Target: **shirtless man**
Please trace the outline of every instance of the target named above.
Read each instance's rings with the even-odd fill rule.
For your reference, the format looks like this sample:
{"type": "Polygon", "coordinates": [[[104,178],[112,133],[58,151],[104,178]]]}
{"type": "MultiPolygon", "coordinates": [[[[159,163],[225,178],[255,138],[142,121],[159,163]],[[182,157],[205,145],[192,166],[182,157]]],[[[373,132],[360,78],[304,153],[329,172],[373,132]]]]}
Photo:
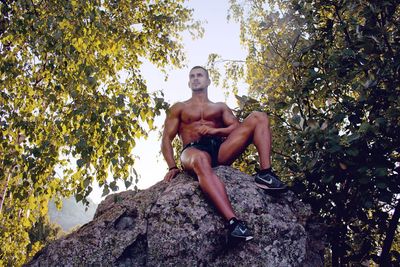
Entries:
{"type": "Polygon", "coordinates": [[[161,147],[163,155],[169,167],[169,171],[165,176],[164,180],[169,181],[180,172],[176,165],[173,154],[172,141],[178,133],[183,143],[183,149],[180,157],[183,168],[187,171],[195,174],[198,178],[201,189],[210,199],[228,223],[228,238],[247,241],[254,238],[244,222],[237,219],[227,195],[224,183],[216,176],[212,168],[218,165],[230,165],[245,149],[251,142],[255,145],[259,154],[261,170],[255,176],[256,185],[266,190],[282,192],[286,190],[286,186],[271,170],[270,152],[271,148],[271,134],[267,114],[260,112],[252,112],[241,124],[226,104],[222,103],[214,103],[209,100],[207,92],[210,81],[208,72],[204,67],[196,66],[190,70],[188,84],[192,91],[192,97],[186,101],[177,103],[172,106],[165,121],[161,147]]]}

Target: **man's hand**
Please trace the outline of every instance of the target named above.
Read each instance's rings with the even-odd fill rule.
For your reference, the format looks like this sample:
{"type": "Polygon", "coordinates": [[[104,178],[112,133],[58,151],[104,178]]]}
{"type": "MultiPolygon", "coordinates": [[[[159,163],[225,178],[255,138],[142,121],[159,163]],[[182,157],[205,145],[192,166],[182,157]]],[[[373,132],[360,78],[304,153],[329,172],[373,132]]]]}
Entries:
{"type": "Polygon", "coordinates": [[[179,169],[172,169],[168,171],[164,178],[164,181],[169,182],[178,174],[182,171],[179,169]]]}
{"type": "Polygon", "coordinates": [[[217,135],[218,130],[217,128],[213,128],[206,125],[201,125],[199,128],[199,133],[204,136],[205,135],[212,136],[217,135]]]}

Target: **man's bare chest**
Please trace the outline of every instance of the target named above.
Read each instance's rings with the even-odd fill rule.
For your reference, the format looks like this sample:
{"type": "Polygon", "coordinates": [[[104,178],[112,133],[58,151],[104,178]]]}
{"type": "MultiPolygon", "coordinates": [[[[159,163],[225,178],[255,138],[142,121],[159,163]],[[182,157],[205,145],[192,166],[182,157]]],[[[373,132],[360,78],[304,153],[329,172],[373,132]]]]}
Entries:
{"type": "Polygon", "coordinates": [[[186,107],[182,110],[181,117],[181,121],[187,124],[202,120],[207,121],[214,121],[214,122],[223,120],[222,119],[222,109],[221,109],[214,105],[207,104],[205,105],[190,105],[186,107]]]}

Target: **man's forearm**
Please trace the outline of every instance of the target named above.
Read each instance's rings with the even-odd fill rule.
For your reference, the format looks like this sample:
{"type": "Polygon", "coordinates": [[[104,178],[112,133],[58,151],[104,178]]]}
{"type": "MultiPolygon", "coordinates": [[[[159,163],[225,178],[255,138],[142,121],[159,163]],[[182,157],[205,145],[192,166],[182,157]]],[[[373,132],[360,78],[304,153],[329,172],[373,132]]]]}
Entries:
{"type": "Polygon", "coordinates": [[[163,140],[162,143],[162,148],[161,146],[162,153],[166,162],[167,162],[168,168],[170,168],[176,166],[175,160],[174,157],[173,149],[172,145],[170,141],[163,140]]]}
{"type": "Polygon", "coordinates": [[[239,124],[233,124],[229,126],[224,128],[217,128],[217,132],[216,135],[218,136],[225,137],[229,135],[234,129],[236,129],[239,124]]]}

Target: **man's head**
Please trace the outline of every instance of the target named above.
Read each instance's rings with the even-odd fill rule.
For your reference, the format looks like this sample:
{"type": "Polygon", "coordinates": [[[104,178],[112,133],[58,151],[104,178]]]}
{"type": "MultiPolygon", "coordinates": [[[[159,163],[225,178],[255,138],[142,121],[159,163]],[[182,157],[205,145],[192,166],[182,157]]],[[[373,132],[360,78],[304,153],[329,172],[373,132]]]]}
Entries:
{"type": "Polygon", "coordinates": [[[207,89],[211,82],[209,78],[209,74],[207,70],[203,67],[199,66],[195,66],[190,70],[189,75],[189,80],[188,84],[192,91],[200,91],[206,89],[207,89]]]}
{"type": "Polygon", "coordinates": [[[195,66],[193,67],[192,67],[191,71],[195,69],[202,69],[206,74],[207,78],[209,78],[209,73],[207,69],[201,66],[195,66]]]}

